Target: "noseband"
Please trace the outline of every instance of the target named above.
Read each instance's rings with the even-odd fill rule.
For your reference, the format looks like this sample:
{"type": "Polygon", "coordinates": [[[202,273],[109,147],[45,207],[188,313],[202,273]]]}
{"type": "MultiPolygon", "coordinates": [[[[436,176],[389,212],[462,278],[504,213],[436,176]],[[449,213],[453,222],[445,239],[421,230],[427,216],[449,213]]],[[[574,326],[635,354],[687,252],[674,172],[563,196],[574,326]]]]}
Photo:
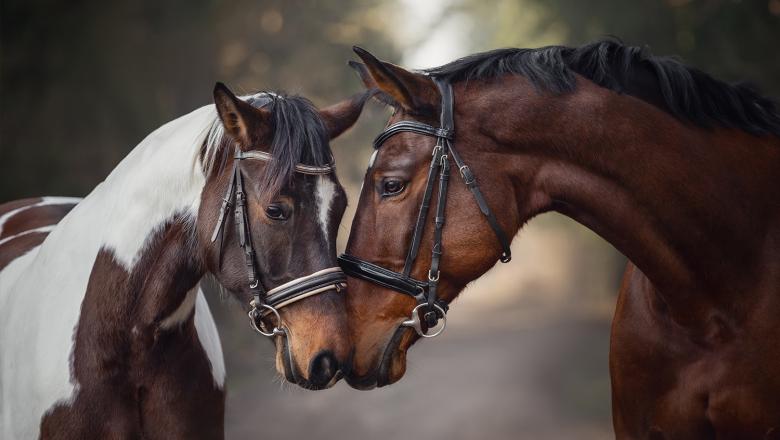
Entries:
{"type": "MultiPolygon", "coordinates": [[[[219,254],[219,262],[221,266],[222,248],[222,230],[231,205],[235,203],[234,216],[240,247],[244,251],[249,291],[253,298],[250,303],[251,308],[248,313],[251,327],[264,336],[286,335],[278,309],[308,297],[334,289],[340,292],[346,284],[346,277],[339,267],[327,268],[293,280],[267,291],[263,286],[258,274],[251,234],[241,162],[245,160],[271,161],[273,157],[268,153],[257,151],[243,152],[236,148],[233,165],[232,176],[221,206],[218,220],[211,237],[212,244],[220,237],[219,254]],[[275,315],[276,321],[273,329],[267,330],[262,318],[269,313],[275,315]]],[[[334,171],[333,164],[321,166],[298,164],[294,167],[296,172],[311,175],[327,175],[334,171]]]]}
{"type": "Polygon", "coordinates": [[[454,131],[452,86],[448,81],[433,77],[434,82],[442,95],[440,124],[439,128],[415,121],[400,121],[387,127],[375,140],[373,146],[377,150],[391,137],[401,132],[411,132],[436,138],[422,202],[418,214],[411,242],[402,272],[396,272],[348,254],[339,255],[339,264],[347,275],[359,278],[413,297],[418,302],[410,317],[400,325],[413,328],[421,336],[427,338],[436,336],[445,330],[448,305],[438,297],[437,291],[440,274],[439,266],[442,253],[442,234],[445,221],[445,211],[450,171],[449,158],[457,166],[464,182],[474,197],[480,211],[484,215],[495,234],[503,250],[500,261],[504,263],[511,261],[510,242],[487,203],[478,186],[475,176],[453,147],[454,131]],[[434,227],[431,263],[426,282],[411,277],[412,266],[417,257],[428,214],[434,186],[438,175],[439,186],[434,227]]]}

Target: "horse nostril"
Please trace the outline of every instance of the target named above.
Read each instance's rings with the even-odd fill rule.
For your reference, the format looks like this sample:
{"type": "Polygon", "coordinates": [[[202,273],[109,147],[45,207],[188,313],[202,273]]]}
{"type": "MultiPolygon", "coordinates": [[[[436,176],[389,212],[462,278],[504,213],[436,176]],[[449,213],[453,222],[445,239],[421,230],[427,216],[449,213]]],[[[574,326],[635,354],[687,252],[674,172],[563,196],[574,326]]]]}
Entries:
{"type": "Polygon", "coordinates": [[[318,387],[322,387],[328,385],[337,373],[339,369],[338,361],[332,353],[328,351],[323,351],[318,354],[311,362],[309,370],[309,382],[318,387]]]}

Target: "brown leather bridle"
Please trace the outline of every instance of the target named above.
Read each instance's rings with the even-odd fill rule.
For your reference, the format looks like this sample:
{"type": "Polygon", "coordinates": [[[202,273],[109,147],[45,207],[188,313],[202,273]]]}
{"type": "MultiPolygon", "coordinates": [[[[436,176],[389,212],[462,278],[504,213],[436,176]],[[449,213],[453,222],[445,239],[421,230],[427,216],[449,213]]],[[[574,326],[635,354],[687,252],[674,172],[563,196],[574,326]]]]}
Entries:
{"type": "MultiPolygon", "coordinates": [[[[232,176],[221,206],[218,219],[211,237],[212,244],[220,237],[219,252],[219,260],[221,264],[224,225],[231,205],[235,205],[233,212],[240,246],[244,253],[248,282],[248,290],[252,297],[248,314],[252,328],[264,336],[286,335],[278,309],[308,297],[331,290],[341,291],[346,285],[346,277],[339,267],[327,268],[292,280],[270,290],[266,291],[260,278],[255,258],[256,253],[251,238],[251,232],[241,165],[243,160],[254,160],[269,161],[274,160],[270,154],[259,151],[244,152],[236,147],[233,164],[232,176]],[[269,313],[275,314],[276,321],[273,329],[268,330],[262,318],[269,313]]],[[[298,164],[294,167],[296,172],[309,175],[326,175],[334,172],[333,163],[320,166],[298,164]]]]}
{"type": "Polygon", "coordinates": [[[445,221],[445,211],[450,171],[449,158],[456,164],[465,183],[496,236],[503,251],[499,261],[506,263],[511,260],[510,242],[487,203],[479,188],[475,177],[454,148],[453,91],[448,80],[432,77],[441,94],[441,127],[435,127],[416,121],[400,121],[387,127],[374,141],[373,146],[377,150],[391,137],[401,132],[411,132],[437,138],[427,178],[426,185],[411,242],[402,272],[396,272],[348,254],[339,255],[339,264],[348,275],[365,280],[413,297],[418,302],[409,319],[400,325],[414,328],[419,335],[426,338],[436,336],[444,330],[448,305],[438,297],[437,290],[440,273],[439,265],[442,253],[442,234],[445,221]],[[434,186],[438,174],[439,188],[435,219],[431,263],[426,282],[411,277],[412,266],[417,257],[428,214],[434,186]],[[424,316],[420,320],[420,310],[424,316]]]}

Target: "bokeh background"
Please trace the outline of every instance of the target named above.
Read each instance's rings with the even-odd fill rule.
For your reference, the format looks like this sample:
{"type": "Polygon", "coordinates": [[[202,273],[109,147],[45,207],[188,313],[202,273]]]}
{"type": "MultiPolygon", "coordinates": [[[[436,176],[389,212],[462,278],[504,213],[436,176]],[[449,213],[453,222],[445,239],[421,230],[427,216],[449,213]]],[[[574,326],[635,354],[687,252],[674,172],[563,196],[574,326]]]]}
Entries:
{"type": "MultiPolygon", "coordinates": [[[[361,83],[345,65],[356,43],[385,59],[416,68],[435,66],[472,52],[507,46],[530,47],[552,44],[580,44],[605,36],[616,36],[631,44],[648,45],[655,54],[673,54],[723,79],[751,81],[772,96],[780,96],[780,0],[329,0],[169,0],[1,0],[0,13],[0,202],[38,194],[84,196],[147,134],[165,122],[209,102],[214,81],[224,81],[240,93],[266,89],[302,94],[323,106],[359,91],[361,83]]],[[[312,436],[322,439],[473,439],[598,439],[611,437],[608,366],[609,325],[624,258],[602,239],[561,215],[543,215],[525,227],[515,241],[513,263],[495,269],[469,287],[452,310],[447,333],[435,340],[419,343],[411,350],[408,374],[398,385],[368,392],[358,392],[341,383],[329,391],[306,392],[282,383],[274,374],[272,344],[251,332],[239,307],[214,295],[209,299],[220,330],[228,371],[227,438],[297,439],[312,436]]],[[[354,203],[370,152],[370,140],[383,126],[389,111],[372,103],[354,130],[334,143],[341,177],[354,203]]],[[[353,210],[348,211],[339,239],[343,248],[353,210]]]]}

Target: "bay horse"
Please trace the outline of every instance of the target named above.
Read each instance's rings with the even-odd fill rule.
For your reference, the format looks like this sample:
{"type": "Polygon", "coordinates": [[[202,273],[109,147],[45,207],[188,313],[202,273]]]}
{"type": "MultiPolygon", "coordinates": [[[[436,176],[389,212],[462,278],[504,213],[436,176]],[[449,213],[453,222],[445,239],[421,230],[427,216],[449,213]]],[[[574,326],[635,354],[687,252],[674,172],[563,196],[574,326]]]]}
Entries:
{"type": "Polygon", "coordinates": [[[341,267],[350,275],[347,308],[355,352],[347,380],[354,387],[364,389],[395,383],[405,373],[407,349],[421,337],[441,332],[448,304],[470,283],[501,259],[509,261],[508,242],[530,218],[550,210],[573,218],[611,243],[630,259],[620,290],[611,333],[610,365],[614,434],[621,439],[780,439],[780,125],[780,115],[774,103],[747,85],[727,84],[673,58],[651,56],[646,50],[609,40],[578,47],[553,46],[536,49],[502,49],[472,55],[427,71],[411,71],[380,60],[361,48],[354,48],[363,63],[352,62],[368,88],[379,90],[378,98],[395,109],[386,129],[376,140],[341,267]],[[428,215],[429,205],[436,206],[436,213],[428,215]]]}
{"type": "Polygon", "coordinates": [[[218,333],[199,284],[205,275],[211,277],[247,307],[252,328],[271,337],[276,346],[276,369],[288,380],[308,389],[326,389],[338,380],[351,352],[344,321],[343,274],[337,267],[334,239],[347,202],[344,191],[334,173],[329,142],[355,123],[366,99],[365,92],[320,111],[304,97],[264,92],[238,98],[219,82],[214,90],[214,102],[166,124],[149,135],[83,200],[51,197],[21,200],[0,205],[0,436],[5,439],[164,438],[223,438],[225,367],[218,333]]]}

